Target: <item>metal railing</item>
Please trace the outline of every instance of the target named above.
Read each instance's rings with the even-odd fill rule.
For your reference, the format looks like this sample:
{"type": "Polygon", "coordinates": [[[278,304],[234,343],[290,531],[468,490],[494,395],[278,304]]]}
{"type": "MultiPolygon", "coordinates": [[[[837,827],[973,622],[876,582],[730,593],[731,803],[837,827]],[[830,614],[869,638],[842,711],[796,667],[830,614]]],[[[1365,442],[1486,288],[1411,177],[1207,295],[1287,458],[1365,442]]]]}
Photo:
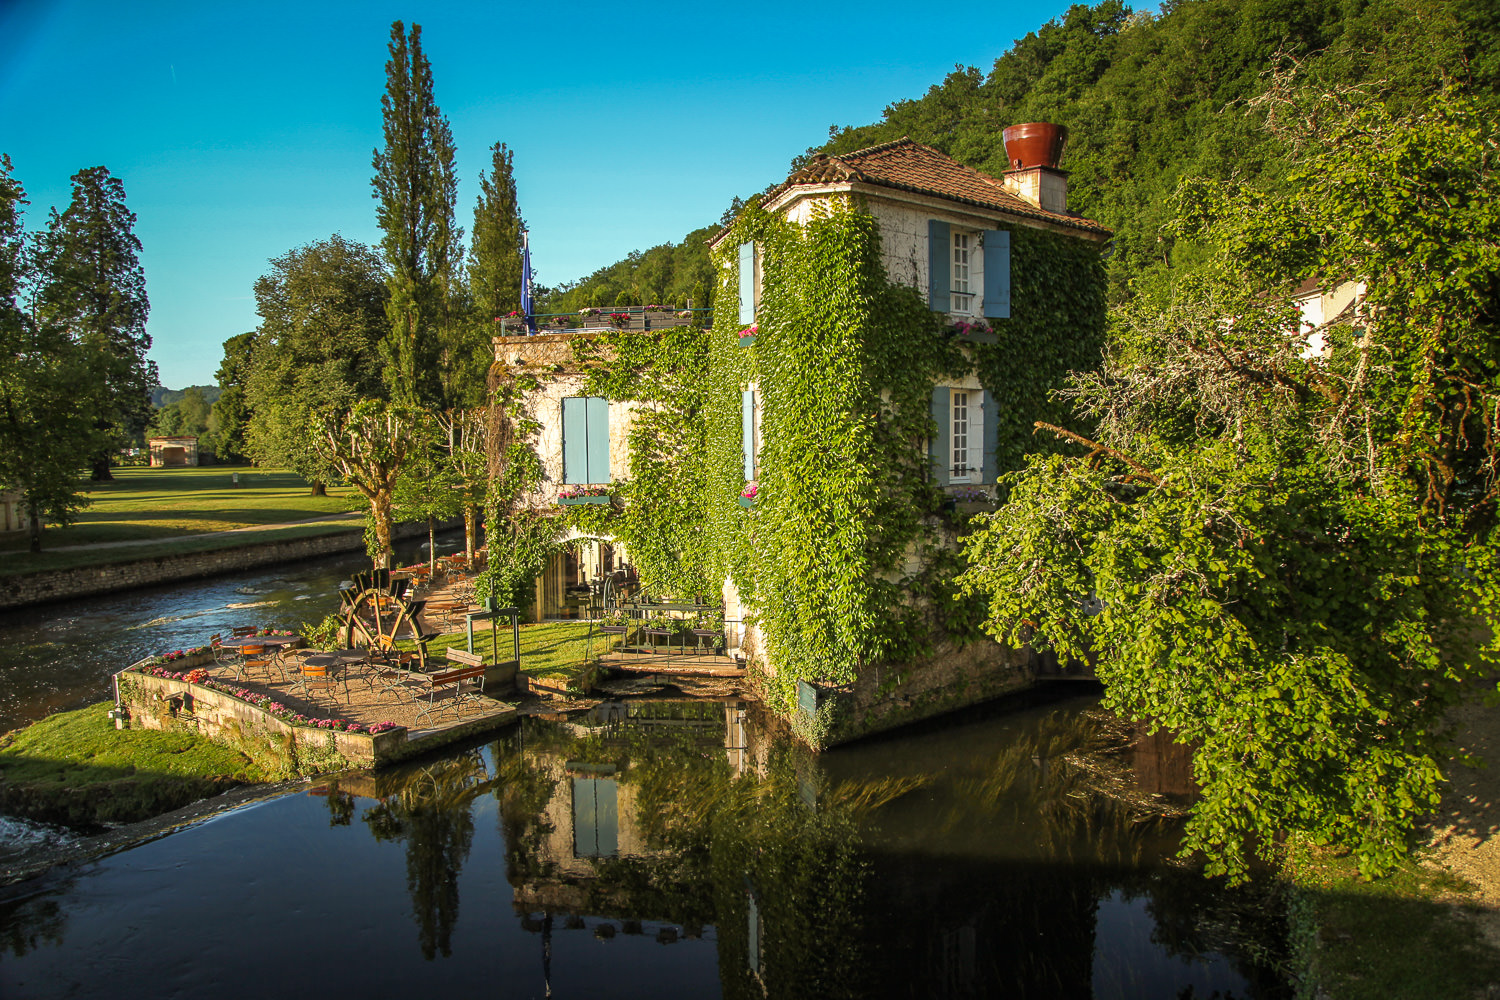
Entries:
{"type": "MultiPolygon", "coordinates": [[[[661,309],[622,307],[592,308],[566,313],[535,314],[536,334],[547,334],[617,330],[637,332],[697,325],[708,326],[711,322],[711,310],[706,308],[661,309]]],[[[517,316],[499,318],[500,336],[521,336],[529,333],[525,319],[517,316]]]]}

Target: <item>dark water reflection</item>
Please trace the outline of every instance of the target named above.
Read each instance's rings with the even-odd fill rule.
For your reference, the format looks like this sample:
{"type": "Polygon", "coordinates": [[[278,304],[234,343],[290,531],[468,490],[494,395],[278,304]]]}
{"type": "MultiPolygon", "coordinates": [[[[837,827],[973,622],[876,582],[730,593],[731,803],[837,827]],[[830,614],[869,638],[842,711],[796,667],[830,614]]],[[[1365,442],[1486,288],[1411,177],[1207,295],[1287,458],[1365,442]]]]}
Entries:
{"type": "MultiPolygon", "coordinates": [[[[361,552],[250,570],[237,574],[0,612],[0,733],[57,711],[78,708],[109,696],[110,674],[149,655],[206,644],[210,635],[244,624],[295,630],[306,620],[316,622],[338,609],[338,583],[370,564],[361,552]]],[[[397,547],[399,562],[425,557],[424,539],[406,541],[397,547]]],[[[462,548],[462,533],[449,533],[437,539],[440,555],[462,548]]]]}
{"type": "Polygon", "coordinates": [[[1176,828],[1143,819],[1093,792],[1099,783],[1065,755],[1089,739],[1088,698],[1076,698],[811,757],[762,727],[752,706],[704,701],[611,702],[584,716],[527,719],[491,743],[400,770],[340,777],[308,792],[257,805],[93,864],[55,884],[0,904],[0,996],[247,996],[460,991],[516,997],[1281,997],[1284,993],[1266,959],[1281,934],[1256,894],[1219,891],[1193,871],[1168,863],[1176,828]]]}

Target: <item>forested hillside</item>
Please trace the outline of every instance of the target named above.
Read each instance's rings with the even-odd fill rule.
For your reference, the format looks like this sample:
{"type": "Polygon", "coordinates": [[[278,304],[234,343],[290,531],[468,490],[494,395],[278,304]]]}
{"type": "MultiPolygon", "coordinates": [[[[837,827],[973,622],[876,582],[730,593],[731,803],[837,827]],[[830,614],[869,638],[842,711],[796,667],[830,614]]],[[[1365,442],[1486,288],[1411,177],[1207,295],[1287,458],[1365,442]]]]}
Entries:
{"type": "MultiPolygon", "coordinates": [[[[1125,295],[1130,278],[1169,251],[1160,227],[1173,214],[1173,193],[1184,176],[1259,178],[1274,189],[1285,167],[1246,102],[1265,89],[1273,65],[1295,59],[1304,82],[1326,86],[1362,85],[1384,91],[1397,112],[1447,83],[1492,96],[1500,89],[1500,4],[1478,0],[1166,0],[1159,15],[1133,10],[1121,0],[1105,0],[1093,6],[1080,5],[1012,44],[988,71],[960,66],[921,97],[894,102],[878,123],[831,129],[828,142],[807,151],[839,153],[908,136],[997,176],[1006,167],[1001,131],[1010,124],[1039,120],[1062,123],[1072,132],[1063,165],[1070,171],[1070,207],[1116,229],[1111,271],[1114,298],[1125,295]]],[[[548,296],[551,307],[659,302],[706,304],[695,292],[709,285],[704,241],[717,227],[709,226],[673,243],[634,255],[548,296]]]]}

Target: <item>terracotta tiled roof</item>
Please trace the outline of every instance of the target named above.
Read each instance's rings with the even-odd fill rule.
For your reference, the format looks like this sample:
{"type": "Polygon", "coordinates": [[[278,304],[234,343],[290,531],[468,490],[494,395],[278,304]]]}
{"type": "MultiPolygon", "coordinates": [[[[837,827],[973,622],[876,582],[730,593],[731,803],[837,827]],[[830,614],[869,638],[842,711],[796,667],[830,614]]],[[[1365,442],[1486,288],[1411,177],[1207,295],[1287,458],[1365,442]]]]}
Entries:
{"type": "Polygon", "coordinates": [[[859,182],[925,194],[1005,212],[1009,214],[1035,218],[1094,233],[1109,234],[1109,230],[1097,222],[1075,215],[1044,211],[1006,190],[1000,180],[963,165],[938,150],[904,137],[900,140],[836,156],[818,154],[768,195],[764,201],[771,201],[793,186],[803,184],[859,182]]]}

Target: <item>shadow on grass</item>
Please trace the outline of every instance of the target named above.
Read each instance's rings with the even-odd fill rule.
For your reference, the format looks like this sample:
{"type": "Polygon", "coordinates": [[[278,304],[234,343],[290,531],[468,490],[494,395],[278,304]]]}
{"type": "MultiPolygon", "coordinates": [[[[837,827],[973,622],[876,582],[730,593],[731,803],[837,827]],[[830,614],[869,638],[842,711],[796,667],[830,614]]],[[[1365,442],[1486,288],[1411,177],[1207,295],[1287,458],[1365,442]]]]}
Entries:
{"type": "Polygon", "coordinates": [[[59,713],[0,738],[0,812],[84,830],[96,830],[107,824],[134,822],[170,811],[241,784],[268,780],[269,776],[246,755],[187,731],[117,730],[107,715],[108,701],[72,712],[59,713]]]}

